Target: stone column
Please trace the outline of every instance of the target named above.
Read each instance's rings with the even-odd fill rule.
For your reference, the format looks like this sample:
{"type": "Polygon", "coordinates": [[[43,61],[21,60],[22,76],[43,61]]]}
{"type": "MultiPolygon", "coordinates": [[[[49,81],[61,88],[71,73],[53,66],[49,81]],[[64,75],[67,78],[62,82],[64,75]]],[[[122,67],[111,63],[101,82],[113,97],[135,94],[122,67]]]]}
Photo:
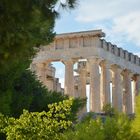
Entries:
{"type": "Polygon", "coordinates": [[[108,62],[104,61],[102,61],[101,64],[101,94],[103,97],[103,106],[107,104],[111,104],[111,100],[110,85],[110,74],[111,76],[110,69],[110,64],[108,62]]]}
{"type": "Polygon", "coordinates": [[[78,90],[79,86],[78,88],[79,82],[79,75],[74,75],[74,92],[75,98],[78,98],[80,96],[78,90]]]}
{"type": "Polygon", "coordinates": [[[131,83],[132,77],[132,73],[131,75],[130,71],[126,70],[124,72],[124,96],[125,100],[124,98],[125,103],[124,101],[125,108],[125,112],[128,114],[132,114],[133,112],[133,105],[132,90],[131,83]]]}
{"type": "Polygon", "coordinates": [[[123,78],[121,74],[122,70],[121,67],[120,69],[117,65],[113,65],[115,66],[112,66],[112,105],[117,111],[122,112],[123,110],[123,78]]]}
{"type": "Polygon", "coordinates": [[[44,70],[45,68],[44,76],[45,74],[44,79],[44,83],[43,81],[44,85],[49,89],[47,90],[53,90],[51,91],[56,90],[55,87],[55,69],[50,62],[46,62],[45,64],[44,62],[44,70]]]}
{"type": "MultiPolygon", "coordinates": [[[[78,89],[79,97],[84,98],[86,98],[86,69],[83,67],[79,69],[79,82],[78,89]]],[[[87,112],[86,106],[85,104],[85,108],[84,106],[81,112],[83,113],[87,112]]]]}
{"type": "Polygon", "coordinates": [[[44,83],[46,77],[45,76],[45,72],[46,74],[45,69],[46,71],[45,67],[45,63],[40,63],[36,64],[37,67],[36,72],[39,80],[44,83]]]}
{"type": "Polygon", "coordinates": [[[90,79],[90,111],[98,113],[101,112],[101,102],[100,87],[100,80],[99,65],[99,59],[93,58],[95,59],[92,59],[88,60],[89,65],[90,79]]]}
{"type": "Polygon", "coordinates": [[[45,62],[44,64],[44,68],[45,72],[44,71],[45,76],[45,80],[46,79],[48,68],[52,66],[53,65],[49,62],[45,62]]]}
{"type": "Polygon", "coordinates": [[[133,112],[135,112],[136,100],[136,96],[140,95],[140,75],[136,74],[134,75],[133,76],[133,89],[134,87],[133,92],[133,112]]]}
{"type": "Polygon", "coordinates": [[[49,89],[47,90],[55,90],[54,86],[55,82],[54,84],[54,79],[53,75],[50,75],[54,72],[52,71],[51,70],[51,66],[49,66],[49,63],[51,62],[46,62],[42,63],[39,63],[37,64],[37,68],[36,72],[39,80],[49,89]],[[49,78],[46,77],[49,76],[49,78]]]}
{"type": "Polygon", "coordinates": [[[140,94],[140,75],[135,75],[133,76],[134,86],[134,95],[137,96],[140,94]]]}
{"type": "Polygon", "coordinates": [[[70,96],[75,97],[74,90],[74,77],[73,66],[73,62],[70,58],[69,60],[65,60],[63,61],[65,65],[65,85],[64,92],[65,94],[70,96]]]}

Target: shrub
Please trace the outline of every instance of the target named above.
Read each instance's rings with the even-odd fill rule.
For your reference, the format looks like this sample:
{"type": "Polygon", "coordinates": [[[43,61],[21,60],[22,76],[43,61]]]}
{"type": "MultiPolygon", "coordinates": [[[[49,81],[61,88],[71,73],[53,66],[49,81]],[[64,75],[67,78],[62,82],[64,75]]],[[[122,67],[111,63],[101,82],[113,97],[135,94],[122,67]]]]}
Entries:
{"type": "Polygon", "coordinates": [[[40,112],[30,112],[26,110],[24,110],[22,115],[20,117],[16,119],[12,117],[8,118],[8,119],[2,115],[0,117],[1,118],[0,123],[1,132],[6,134],[7,138],[7,140],[13,140],[11,139],[20,140],[36,140],[34,139],[41,140],[49,140],[53,139],[54,140],[58,140],[59,138],[60,133],[64,132],[63,131],[68,129],[72,124],[73,123],[66,118],[70,115],[71,108],[73,101],[73,99],[68,99],[70,100],[65,100],[61,102],[48,105],[49,109],[48,113],[44,111],[39,113],[40,112]],[[7,119],[8,121],[5,120],[7,119]]]}

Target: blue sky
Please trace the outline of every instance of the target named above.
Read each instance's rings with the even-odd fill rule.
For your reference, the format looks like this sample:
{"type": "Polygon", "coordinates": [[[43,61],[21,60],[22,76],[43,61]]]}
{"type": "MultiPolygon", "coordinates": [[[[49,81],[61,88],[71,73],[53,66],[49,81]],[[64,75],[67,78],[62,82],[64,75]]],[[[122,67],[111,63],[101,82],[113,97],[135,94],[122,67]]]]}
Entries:
{"type": "Polygon", "coordinates": [[[55,31],[58,33],[73,32],[86,30],[101,29],[106,33],[106,40],[111,42],[125,49],[134,53],[140,53],[140,4],[140,0],[79,0],[78,5],[75,10],[71,11],[66,11],[61,12],[61,16],[59,20],[58,18],[56,21],[55,31]]]}
{"type": "MultiPolygon", "coordinates": [[[[102,31],[106,33],[106,35],[105,39],[113,44],[115,44],[119,47],[121,47],[140,56],[140,0],[79,0],[79,3],[75,10],[71,11],[61,11],[61,16],[60,18],[56,20],[56,24],[55,29],[56,33],[61,33],[72,32],[98,29],[102,29],[102,31]]],[[[62,77],[63,72],[62,67],[64,70],[63,65],[61,65],[56,64],[53,66],[56,66],[58,70],[59,71],[57,75],[58,77],[62,77]]]]}

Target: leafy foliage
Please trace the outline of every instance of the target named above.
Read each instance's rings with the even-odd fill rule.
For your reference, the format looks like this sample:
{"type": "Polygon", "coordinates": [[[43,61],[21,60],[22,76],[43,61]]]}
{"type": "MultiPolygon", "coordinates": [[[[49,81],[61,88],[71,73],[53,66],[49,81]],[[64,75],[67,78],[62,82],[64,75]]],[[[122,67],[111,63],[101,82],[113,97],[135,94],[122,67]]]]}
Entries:
{"type": "Polygon", "coordinates": [[[44,111],[40,113],[38,112],[32,112],[30,113],[26,110],[24,110],[22,115],[21,115],[19,119],[11,118],[8,119],[8,121],[3,120],[3,116],[0,118],[2,118],[0,123],[2,124],[2,127],[0,127],[1,131],[7,134],[7,140],[15,139],[16,140],[24,139],[25,140],[35,140],[33,139],[49,140],[51,139],[58,140],[60,133],[61,133],[65,130],[67,130],[70,126],[71,128],[72,122],[68,120],[67,119],[67,118],[70,114],[71,108],[73,101],[72,99],[68,99],[70,100],[65,100],[61,102],[48,105],[49,109],[48,113],[44,111]],[[3,121],[5,123],[6,121],[7,125],[8,126],[3,125],[3,121]]]}
{"type": "Polygon", "coordinates": [[[139,134],[140,136],[140,94],[139,97],[138,95],[136,99],[135,110],[135,117],[133,121],[132,122],[133,131],[139,134]]]}
{"type": "Polygon", "coordinates": [[[133,140],[139,139],[137,135],[134,135],[136,134],[132,132],[131,122],[127,116],[123,114],[117,114],[113,117],[107,117],[105,123],[103,124],[104,132],[103,130],[104,135],[104,139],[107,140],[133,140]]]}
{"type": "Polygon", "coordinates": [[[55,18],[56,20],[58,13],[59,15],[58,11],[55,11],[55,6],[58,2],[59,1],[61,6],[68,8],[74,8],[76,3],[76,0],[68,0],[65,3],[58,0],[23,0],[18,0],[20,1],[12,0],[14,1],[6,0],[1,0],[0,3],[0,44],[1,48],[0,53],[0,67],[5,66],[1,71],[5,68],[8,68],[12,61],[13,63],[26,62],[22,60],[26,59],[26,61],[33,56],[34,52],[35,52],[33,47],[38,47],[41,43],[41,45],[50,43],[55,35],[53,30],[55,22],[55,18]]]}
{"type": "Polygon", "coordinates": [[[64,140],[117,140],[139,140],[140,137],[138,129],[134,129],[135,125],[135,121],[131,121],[129,117],[124,114],[116,113],[115,112],[113,116],[108,115],[105,120],[104,122],[101,117],[96,117],[96,119],[93,119],[92,115],[86,117],[86,118],[79,123],[75,125],[72,125],[72,121],[69,120],[71,113],[71,107],[73,103],[72,99],[68,100],[65,100],[62,102],[51,104],[48,106],[49,110],[48,112],[42,111],[44,112],[35,112],[29,113],[29,112],[25,110],[21,116],[18,119],[5,117],[2,115],[0,115],[0,132],[6,134],[8,139],[10,140],[14,138],[15,139],[30,139],[28,140],[37,139],[43,139],[64,140]]]}
{"type": "Polygon", "coordinates": [[[106,117],[105,121],[101,120],[103,119],[99,117],[95,119],[91,118],[89,119],[88,115],[86,119],[80,123],[75,126],[73,130],[70,130],[65,133],[61,135],[61,140],[98,140],[139,140],[139,138],[140,138],[138,134],[132,131],[131,122],[127,116],[123,114],[114,114],[113,117],[107,116],[109,117],[106,117]]]}
{"type": "MultiPolygon", "coordinates": [[[[37,80],[35,74],[28,70],[26,70],[20,77],[16,79],[13,85],[14,89],[13,91],[12,102],[10,106],[11,109],[10,114],[10,115],[14,117],[18,117],[22,114],[22,110],[25,109],[26,109],[32,112],[37,112],[46,111],[47,113],[48,109],[49,111],[48,104],[57,103],[66,99],[68,99],[68,96],[66,96],[61,93],[53,91],[48,91],[48,89],[44,86],[43,86],[41,82],[37,80]]],[[[86,101],[87,100],[83,99],[77,98],[78,99],[74,99],[72,106],[72,112],[69,119],[73,121],[77,118],[76,115],[76,114],[80,108],[82,108],[86,101]]]]}
{"type": "Polygon", "coordinates": [[[48,111],[48,104],[61,101],[67,98],[67,97],[62,95],[62,93],[58,93],[54,91],[48,91],[48,89],[44,86],[43,86],[41,82],[37,80],[35,74],[28,70],[24,71],[21,76],[15,80],[14,85],[13,83],[14,90],[13,88],[13,93],[11,107],[11,112],[10,112],[12,116],[17,117],[18,117],[22,114],[22,110],[25,109],[26,109],[33,112],[33,111],[38,112],[36,111],[40,112],[44,110],[44,111],[48,111]]]}
{"type": "Polygon", "coordinates": [[[110,104],[106,104],[108,105],[103,106],[103,112],[108,116],[113,116],[111,115],[115,114],[115,112],[114,108],[112,108],[110,104]]]}

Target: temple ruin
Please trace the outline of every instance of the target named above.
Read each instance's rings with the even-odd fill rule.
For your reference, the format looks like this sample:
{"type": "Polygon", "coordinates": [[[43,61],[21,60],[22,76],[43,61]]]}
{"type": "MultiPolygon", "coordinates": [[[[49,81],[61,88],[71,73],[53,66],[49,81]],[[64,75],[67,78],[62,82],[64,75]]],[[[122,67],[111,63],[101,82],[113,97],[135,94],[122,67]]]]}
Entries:
{"type": "MultiPolygon", "coordinates": [[[[90,31],[78,32],[61,34],[57,35],[52,43],[46,46],[42,46],[36,57],[33,60],[31,67],[32,70],[35,71],[38,77],[48,89],[63,92],[68,95],[74,97],[86,97],[86,84],[90,85],[89,104],[89,110],[97,113],[101,113],[103,106],[107,104],[111,104],[114,108],[120,112],[125,112],[128,114],[134,113],[134,103],[135,97],[140,91],[140,59],[138,56],[131,53],[110,43],[103,39],[105,37],[105,33],[102,32],[102,30],[94,30],[90,31]],[[64,89],[62,89],[61,85],[58,78],[55,78],[55,68],[50,63],[56,61],[61,61],[65,66],[65,80],[64,89]],[[73,69],[74,63],[78,63],[77,69],[73,69]],[[74,70],[77,74],[78,75],[74,76],[74,70]]],[[[86,112],[86,106],[84,111],[86,112]]]]}

